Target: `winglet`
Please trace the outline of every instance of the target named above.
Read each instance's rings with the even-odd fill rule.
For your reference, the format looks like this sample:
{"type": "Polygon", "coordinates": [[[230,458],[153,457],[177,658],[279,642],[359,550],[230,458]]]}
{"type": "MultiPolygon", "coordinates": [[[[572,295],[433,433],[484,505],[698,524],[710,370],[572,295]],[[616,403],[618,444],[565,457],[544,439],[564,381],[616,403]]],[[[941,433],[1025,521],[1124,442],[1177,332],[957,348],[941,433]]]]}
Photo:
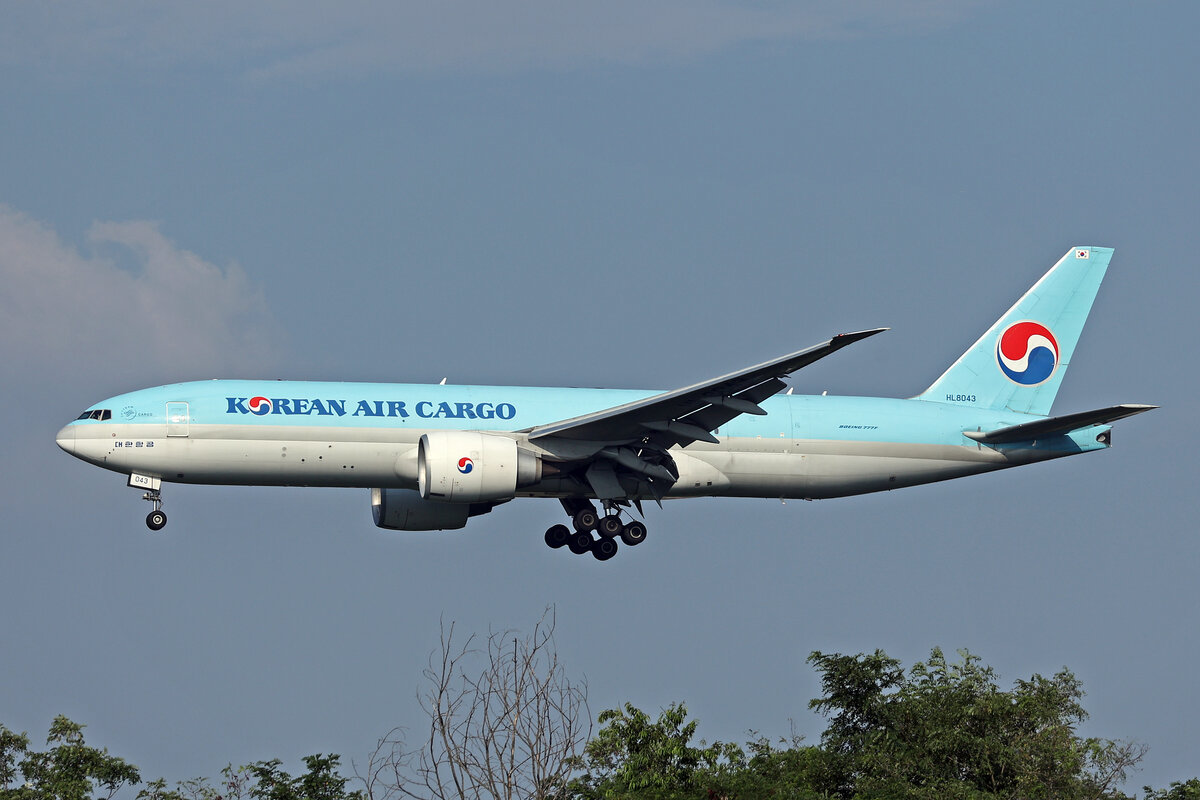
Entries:
{"type": "Polygon", "coordinates": [[[840,346],[844,346],[877,334],[890,330],[890,326],[877,328],[839,334],[834,336],[830,341],[840,346]],[[845,342],[840,341],[845,338],[845,342]]]}

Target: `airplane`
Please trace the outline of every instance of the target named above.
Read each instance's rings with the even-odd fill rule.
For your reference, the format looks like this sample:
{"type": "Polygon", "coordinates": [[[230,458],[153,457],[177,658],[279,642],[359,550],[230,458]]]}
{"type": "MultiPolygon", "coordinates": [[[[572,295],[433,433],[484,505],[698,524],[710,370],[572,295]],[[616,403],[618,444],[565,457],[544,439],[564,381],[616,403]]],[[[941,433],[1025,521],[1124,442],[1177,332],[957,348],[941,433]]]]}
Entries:
{"type": "Polygon", "coordinates": [[[1050,417],[1050,410],[1113,252],[1110,247],[1074,246],[925,391],[909,399],[794,395],[782,378],[886,328],[840,334],[806,349],[672,391],[464,385],[232,380],[182,382],[118,395],[90,407],[56,434],[57,446],[79,459],[122,474],[154,505],[145,522],[155,532],[166,524],[161,495],[162,483],[370,488],[374,522],[379,528],[410,531],[453,530],[517,497],[557,498],[571,521],[545,530],[545,544],[604,561],[646,539],[642,502],[703,496],[818,499],[892,490],[1109,448],[1113,422],[1157,407],[1132,403],[1050,417]]]}

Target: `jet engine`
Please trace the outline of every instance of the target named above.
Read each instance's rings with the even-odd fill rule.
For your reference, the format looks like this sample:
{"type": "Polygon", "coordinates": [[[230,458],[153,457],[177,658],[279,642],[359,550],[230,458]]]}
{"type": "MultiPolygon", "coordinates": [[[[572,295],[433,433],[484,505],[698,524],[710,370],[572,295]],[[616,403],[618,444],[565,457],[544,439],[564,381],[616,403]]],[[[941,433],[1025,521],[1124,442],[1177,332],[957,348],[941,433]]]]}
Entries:
{"type": "Polygon", "coordinates": [[[417,491],[411,489],[377,488],[372,490],[372,514],[377,527],[393,530],[418,531],[449,530],[464,528],[469,517],[490,512],[496,503],[450,503],[423,499],[417,491]]]}
{"type": "Polygon", "coordinates": [[[537,484],[542,478],[542,461],[536,454],[517,446],[516,440],[499,435],[470,431],[437,431],[424,434],[419,441],[417,471],[419,495],[423,500],[457,504],[512,499],[518,487],[537,484]]]}

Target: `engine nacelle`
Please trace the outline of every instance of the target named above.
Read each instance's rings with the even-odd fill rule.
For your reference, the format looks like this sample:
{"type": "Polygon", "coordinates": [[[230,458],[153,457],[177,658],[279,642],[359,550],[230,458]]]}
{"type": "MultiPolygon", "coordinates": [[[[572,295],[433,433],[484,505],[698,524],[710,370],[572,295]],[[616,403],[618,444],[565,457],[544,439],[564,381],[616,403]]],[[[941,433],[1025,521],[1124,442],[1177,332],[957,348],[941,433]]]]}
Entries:
{"type": "Polygon", "coordinates": [[[493,504],[446,503],[422,499],[418,492],[411,489],[377,488],[372,490],[372,514],[377,527],[394,530],[417,531],[450,530],[464,528],[469,517],[490,511],[493,504]]]}
{"type": "Polygon", "coordinates": [[[422,499],[456,504],[512,499],[518,486],[526,486],[539,482],[542,476],[542,460],[533,453],[518,447],[516,441],[508,437],[472,431],[438,431],[424,434],[419,441],[417,471],[419,495],[422,499]]]}

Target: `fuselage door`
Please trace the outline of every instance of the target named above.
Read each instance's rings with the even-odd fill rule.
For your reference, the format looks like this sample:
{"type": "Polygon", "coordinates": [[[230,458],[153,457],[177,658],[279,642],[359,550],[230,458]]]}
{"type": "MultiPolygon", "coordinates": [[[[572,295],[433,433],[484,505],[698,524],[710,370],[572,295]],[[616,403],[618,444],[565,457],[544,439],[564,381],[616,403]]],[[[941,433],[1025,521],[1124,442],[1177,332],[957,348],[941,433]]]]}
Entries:
{"type": "Polygon", "coordinates": [[[189,407],[187,402],[173,401],[166,404],[166,436],[171,437],[187,437],[189,433],[189,407]]]}

